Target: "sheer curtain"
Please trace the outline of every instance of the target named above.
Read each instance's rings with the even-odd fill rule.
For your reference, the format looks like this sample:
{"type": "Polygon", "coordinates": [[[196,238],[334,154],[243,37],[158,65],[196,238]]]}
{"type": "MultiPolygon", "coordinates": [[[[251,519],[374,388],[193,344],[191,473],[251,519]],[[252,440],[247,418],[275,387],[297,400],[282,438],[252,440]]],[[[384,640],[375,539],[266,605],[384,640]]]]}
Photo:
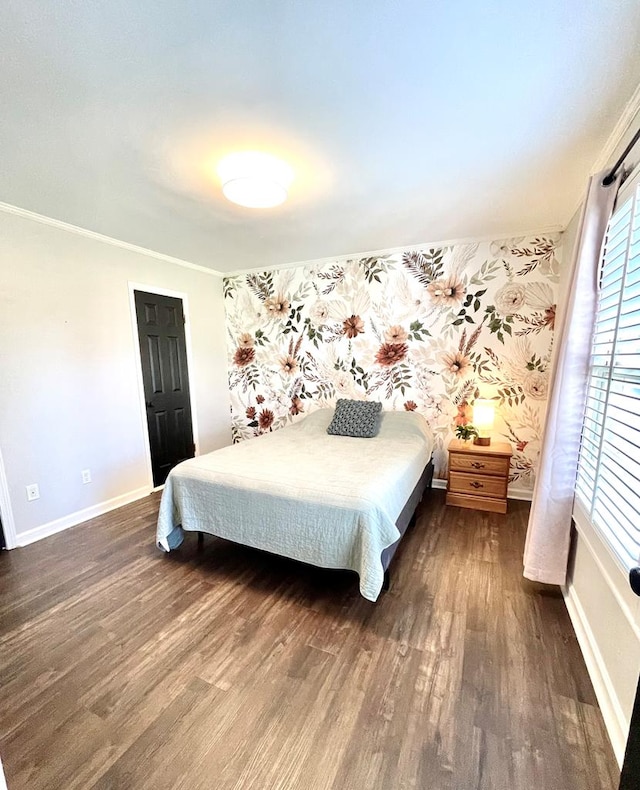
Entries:
{"type": "Polygon", "coordinates": [[[555,336],[556,350],[551,372],[551,383],[543,441],[528,527],[524,556],[524,576],[534,581],[562,585],[566,580],[571,521],[591,343],[597,299],[597,274],[603,242],[618,188],[618,178],[606,188],[601,184],[607,170],[591,177],[582,213],[571,265],[566,308],[555,336]]]}

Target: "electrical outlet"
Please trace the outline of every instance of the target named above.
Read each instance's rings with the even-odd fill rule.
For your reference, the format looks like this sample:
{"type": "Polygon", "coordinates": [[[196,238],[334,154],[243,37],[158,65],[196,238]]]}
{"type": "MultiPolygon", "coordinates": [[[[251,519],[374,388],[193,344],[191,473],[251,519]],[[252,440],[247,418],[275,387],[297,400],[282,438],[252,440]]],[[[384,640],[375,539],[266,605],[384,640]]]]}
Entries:
{"type": "Polygon", "coordinates": [[[32,501],[39,499],[40,496],[38,484],[31,484],[26,486],[27,500],[32,501]]]}
{"type": "Polygon", "coordinates": [[[86,469],[81,471],[82,479],[82,483],[84,484],[91,483],[91,473],[90,469],[86,469]]]}

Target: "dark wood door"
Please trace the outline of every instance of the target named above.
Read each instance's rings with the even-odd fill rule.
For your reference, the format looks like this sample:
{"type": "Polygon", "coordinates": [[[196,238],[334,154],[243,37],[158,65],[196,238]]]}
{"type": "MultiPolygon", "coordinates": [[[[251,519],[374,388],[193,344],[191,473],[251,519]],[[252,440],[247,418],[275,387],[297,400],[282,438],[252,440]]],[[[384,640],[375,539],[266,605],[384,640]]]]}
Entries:
{"type": "Polygon", "coordinates": [[[195,454],[193,436],[186,351],[183,305],[181,299],[138,291],[134,291],[143,378],[154,485],[158,486],[164,483],[169,472],[175,465],[195,454]]]}
{"type": "MultiPolygon", "coordinates": [[[[619,786],[619,790],[640,790],[640,678],[639,678],[630,726],[619,786]]],[[[635,594],[640,596],[640,566],[630,569],[629,576],[630,586],[635,594]]]]}
{"type": "Polygon", "coordinates": [[[632,716],[624,760],[620,779],[619,790],[640,790],[640,679],[639,679],[632,716]]]}

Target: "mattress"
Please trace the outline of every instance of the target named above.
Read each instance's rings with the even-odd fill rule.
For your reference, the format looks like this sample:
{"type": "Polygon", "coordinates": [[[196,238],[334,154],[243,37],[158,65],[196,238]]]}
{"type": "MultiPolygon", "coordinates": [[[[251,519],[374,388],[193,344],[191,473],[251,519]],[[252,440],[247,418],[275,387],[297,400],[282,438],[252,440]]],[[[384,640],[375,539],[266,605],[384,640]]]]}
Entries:
{"type": "Polygon", "coordinates": [[[401,537],[395,523],[431,456],[434,441],[425,419],[415,412],[383,412],[378,436],[369,439],[327,435],[326,430],[333,415],[333,409],[320,409],[286,428],[183,462],[173,469],[165,482],[158,518],[157,545],[167,552],[180,546],[186,530],[199,531],[321,567],[349,569],[359,573],[361,595],[375,602],[382,587],[384,572],[381,559],[383,551],[401,537]]]}

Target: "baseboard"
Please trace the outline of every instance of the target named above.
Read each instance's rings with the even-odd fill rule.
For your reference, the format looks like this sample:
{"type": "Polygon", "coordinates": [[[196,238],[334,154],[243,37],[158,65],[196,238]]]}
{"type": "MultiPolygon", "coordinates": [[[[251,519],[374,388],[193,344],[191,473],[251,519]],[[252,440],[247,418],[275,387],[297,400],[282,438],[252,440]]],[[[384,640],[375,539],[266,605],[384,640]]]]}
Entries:
{"type": "Polygon", "coordinates": [[[532,489],[517,488],[513,487],[509,487],[507,494],[508,499],[527,501],[532,501],[533,493],[532,489]]]}
{"type": "MultiPolygon", "coordinates": [[[[508,499],[531,501],[532,499],[533,491],[529,489],[509,488],[508,491],[508,499]]],[[[445,479],[434,478],[432,484],[432,488],[439,489],[446,489],[447,485],[447,480],[445,479]]]]}
{"type": "Polygon", "coordinates": [[[573,586],[563,589],[565,603],[599,704],[603,717],[606,729],[619,765],[623,762],[629,725],[622,710],[603,659],[583,608],[573,586]]]}
{"type": "Polygon", "coordinates": [[[152,492],[146,485],[145,487],[134,490],[92,506],[47,523],[35,528],[17,534],[17,546],[23,547],[74,526],[147,496],[152,492]]]}

